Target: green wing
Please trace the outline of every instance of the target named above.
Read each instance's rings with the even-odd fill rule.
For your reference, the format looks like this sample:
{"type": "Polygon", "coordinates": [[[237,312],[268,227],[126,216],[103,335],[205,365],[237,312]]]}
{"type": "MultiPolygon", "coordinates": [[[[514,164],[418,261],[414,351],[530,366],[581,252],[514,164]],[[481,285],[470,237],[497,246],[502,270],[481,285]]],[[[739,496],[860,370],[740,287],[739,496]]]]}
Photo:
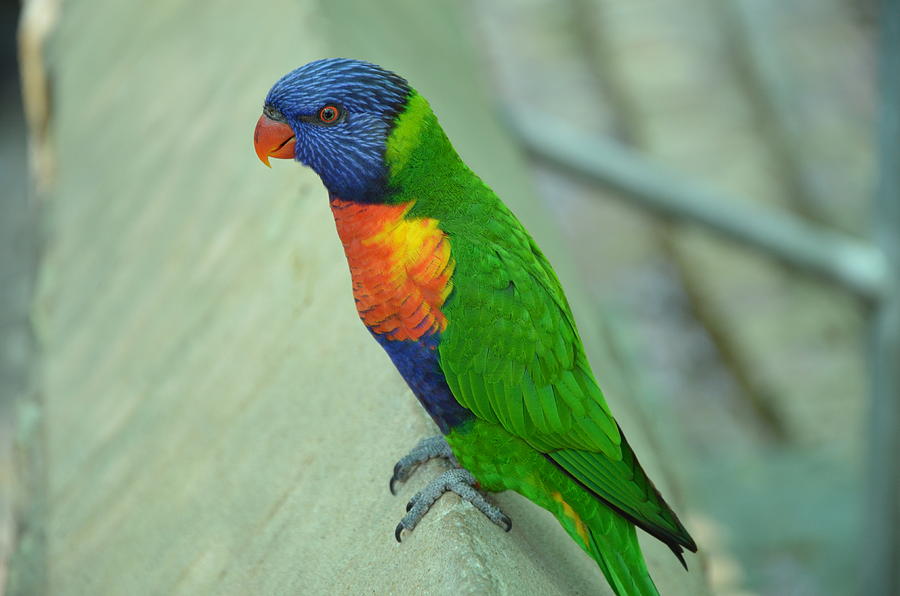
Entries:
{"type": "Polygon", "coordinates": [[[647,476],[623,435],[622,440],[622,460],[612,461],[600,454],[583,450],[563,449],[548,453],[547,457],[591,492],[599,497],[636,525],[669,545],[684,565],[680,545],[696,553],[696,544],[647,476]]]}
{"type": "Polygon", "coordinates": [[[598,451],[618,460],[621,456],[619,431],[600,390],[594,381],[563,297],[548,292],[554,285],[532,251],[529,239],[524,237],[524,246],[509,246],[510,241],[489,247],[472,266],[457,250],[457,240],[450,238],[457,264],[453,280],[454,290],[444,309],[449,322],[438,347],[441,367],[457,400],[479,417],[500,424],[512,433],[525,439],[537,449],[544,452],[562,448],[579,448],[598,451]]]}
{"type": "Polygon", "coordinates": [[[671,545],[680,544],[694,550],[692,540],[644,473],[618,427],[591,372],[570,309],[554,271],[520,223],[499,201],[487,211],[479,214],[479,232],[460,234],[448,229],[456,265],[452,294],[443,308],[449,321],[438,348],[440,365],[455,399],[479,418],[497,423],[541,452],[576,481],[638,525],[671,545]]]}

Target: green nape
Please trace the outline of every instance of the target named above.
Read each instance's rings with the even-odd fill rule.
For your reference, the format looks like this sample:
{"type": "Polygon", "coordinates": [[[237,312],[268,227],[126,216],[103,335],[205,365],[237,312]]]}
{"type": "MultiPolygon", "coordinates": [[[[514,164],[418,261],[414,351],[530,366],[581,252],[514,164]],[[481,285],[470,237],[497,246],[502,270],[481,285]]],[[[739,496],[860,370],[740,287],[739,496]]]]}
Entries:
{"type": "Polygon", "coordinates": [[[429,217],[441,219],[457,213],[466,205],[471,203],[475,193],[485,197],[490,191],[460,158],[444,132],[426,99],[413,90],[408,98],[405,110],[397,116],[394,127],[386,142],[385,157],[388,173],[386,202],[395,204],[413,201],[415,205],[409,217],[429,217]]]}
{"type": "Polygon", "coordinates": [[[513,490],[552,513],[575,542],[596,561],[610,585],[619,596],[659,596],[646,567],[636,534],[635,526],[598,500],[524,441],[503,429],[500,425],[476,419],[451,430],[446,438],[460,464],[474,475],[485,490],[494,491],[513,490]]]}
{"type": "Polygon", "coordinates": [[[413,90],[407,100],[406,108],[397,116],[394,127],[386,143],[385,160],[389,167],[391,178],[395,178],[405,166],[415,150],[423,140],[422,132],[428,119],[436,119],[426,99],[413,90]]]}

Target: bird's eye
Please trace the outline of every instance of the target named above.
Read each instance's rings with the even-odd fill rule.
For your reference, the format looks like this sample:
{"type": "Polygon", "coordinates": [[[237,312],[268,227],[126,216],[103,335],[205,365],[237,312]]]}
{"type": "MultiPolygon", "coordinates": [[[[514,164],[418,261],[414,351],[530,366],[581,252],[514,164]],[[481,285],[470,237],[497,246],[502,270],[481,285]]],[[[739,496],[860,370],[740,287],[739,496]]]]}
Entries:
{"type": "Polygon", "coordinates": [[[337,106],[331,105],[327,105],[320,110],[318,115],[319,119],[322,123],[330,124],[336,122],[340,115],[340,110],[337,106]]]}

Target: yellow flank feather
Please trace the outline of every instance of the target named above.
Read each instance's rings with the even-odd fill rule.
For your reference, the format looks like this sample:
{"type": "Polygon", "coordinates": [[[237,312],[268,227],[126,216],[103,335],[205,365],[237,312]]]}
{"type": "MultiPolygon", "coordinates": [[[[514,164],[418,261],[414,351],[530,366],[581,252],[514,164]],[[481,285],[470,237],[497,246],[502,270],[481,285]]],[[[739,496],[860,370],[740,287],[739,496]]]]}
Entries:
{"type": "Polygon", "coordinates": [[[554,491],[551,496],[556,501],[562,505],[564,515],[574,522],[577,532],[584,542],[584,547],[588,548],[590,543],[588,531],[586,526],[579,515],[574,510],[563,498],[560,492],[554,491]]]}

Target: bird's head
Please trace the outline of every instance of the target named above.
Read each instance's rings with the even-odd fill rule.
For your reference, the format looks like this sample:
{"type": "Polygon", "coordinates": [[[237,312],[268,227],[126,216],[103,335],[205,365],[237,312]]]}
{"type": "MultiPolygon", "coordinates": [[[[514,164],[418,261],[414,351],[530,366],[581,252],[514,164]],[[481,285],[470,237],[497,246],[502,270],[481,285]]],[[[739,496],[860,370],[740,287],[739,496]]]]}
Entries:
{"type": "Polygon", "coordinates": [[[381,192],[386,182],[387,170],[384,158],[387,140],[397,117],[404,109],[412,90],[403,78],[368,62],[346,59],[325,59],[309,63],[283,76],[270,90],[254,134],[254,143],[257,155],[267,166],[270,157],[296,160],[312,168],[321,178],[331,195],[345,199],[364,200],[381,192]]]}

